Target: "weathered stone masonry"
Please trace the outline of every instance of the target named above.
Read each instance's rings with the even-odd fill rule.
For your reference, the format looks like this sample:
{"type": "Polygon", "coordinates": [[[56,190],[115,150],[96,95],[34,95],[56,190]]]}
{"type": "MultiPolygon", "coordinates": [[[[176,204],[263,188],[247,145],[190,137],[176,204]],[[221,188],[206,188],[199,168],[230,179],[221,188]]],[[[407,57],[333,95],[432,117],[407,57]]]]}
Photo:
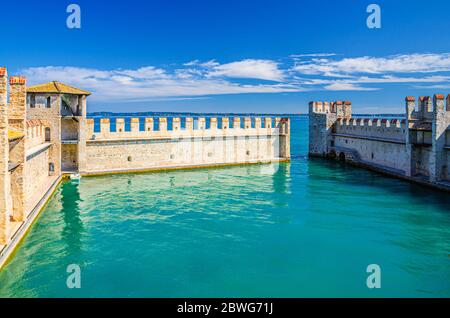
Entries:
{"type": "Polygon", "coordinates": [[[186,118],[186,129],[181,129],[180,118],[173,118],[173,125],[172,130],[167,130],[167,118],[159,118],[159,130],[155,131],[154,118],[144,118],[144,131],[139,130],[140,125],[139,118],[131,118],[131,131],[125,131],[125,123],[123,118],[116,119],[116,132],[111,132],[109,119],[102,119],[100,125],[100,132],[94,133],[94,122],[91,118],[87,120],[86,163],[81,172],[86,174],[127,170],[180,167],[189,166],[215,165],[266,162],[289,159],[289,119],[275,119],[274,124],[272,118],[264,118],[264,126],[260,117],[255,119],[253,128],[250,118],[245,118],[243,128],[239,118],[233,118],[233,128],[230,128],[228,117],[221,118],[222,127],[218,129],[218,118],[198,118],[198,129],[193,129],[193,118],[186,118]],[[206,121],[209,121],[209,129],[206,129],[206,121]]]}
{"type": "Polygon", "coordinates": [[[0,68],[0,268],[11,253],[64,174],[78,173],[84,175],[192,167],[285,161],[290,159],[290,123],[288,118],[254,118],[254,122],[248,117],[244,118],[243,126],[240,118],[235,117],[231,126],[228,118],[199,118],[195,130],[193,118],[186,118],[185,128],[181,129],[181,118],[173,118],[172,130],[168,129],[167,118],[158,118],[158,126],[153,118],[131,118],[131,131],[126,131],[124,118],[116,119],[116,130],[112,131],[108,117],[100,120],[100,132],[94,132],[94,120],[86,118],[86,100],[90,93],[58,82],[52,82],[27,88],[25,77],[16,76],[8,77],[6,68],[0,68]],[[9,86],[9,103],[7,98],[9,86]]]}
{"type": "Polygon", "coordinates": [[[437,93],[433,98],[421,95],[417,109],[415,98],[410,96],[406,98],[406,114],[405,119],[371,118],[352,117],[351,103],[339,101],[330,103],[326,102],[311,102],[309,106],[309,156],[316,156],[340,159],[399,177],[425,184],[445,190],[450,190],[450,94],[445,104],[445,96],[437,93]]]}

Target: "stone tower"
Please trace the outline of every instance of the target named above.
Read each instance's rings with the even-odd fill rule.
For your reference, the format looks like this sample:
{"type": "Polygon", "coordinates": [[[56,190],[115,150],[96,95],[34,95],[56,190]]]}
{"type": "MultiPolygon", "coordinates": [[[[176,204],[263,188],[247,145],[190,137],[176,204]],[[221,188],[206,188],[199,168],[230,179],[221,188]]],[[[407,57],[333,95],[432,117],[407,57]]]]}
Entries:
{"type": "Polygon", "coordinates": [[[0,70],[0,245],[6,244],[9,236],[9,222],[10,214],[8,201],[10,193],[9,188],[10,183],[8,167],[9,157],[8,127],[8,118],[7,95],[7,70],[3,66],[0,70]]]}
{"type": "MultiPolygon", "coordinates": [[[[20,138],[11,149],[9,154],[10,158],[10,161],[18,165],[11,174],[11,187],[13,203],[12,219],[19,222],[24,221],[26,217],[26,204],[25,187],[26,159],[26,138],[20,138]]],[[[26,86],[26,80],[24,77],[16,76],[11,76],[9,81],[10,85],[9,108],[10,106],[8,117],[9,126],[22,136],[26,136],[27,131],[26,122],[26,112],[27,108],[26,101],[27,97],[26,86]]]]}
{"type": "Polygon", "coordinates": [[[415,111],[415,98],[411,96],[406,97],[406,118],[407,122],[406,141],[406,150],[408,157],[408,162],[405,171],[406,176],[411,177],[418,176],[425,179],[432,183],[436,183],[446,179],[448,175],[447,154],[446,136],[450,123],[450,97],[447,97],[447,105],[445,102],[445,96],[442,94],[435,94],[432,98],[428,96],[421,96],[419,99],[418,109],[415,111]]]}
{"type": "Polygon", "coordinates": [[[351,118],[352,114],[351,102],[336,101],[331,103],[330,102],[309,102],[309,155],[314,156],[326,156],[334,145],[332,139],[333,127],[338,119],[347,119],[351,118]]]}

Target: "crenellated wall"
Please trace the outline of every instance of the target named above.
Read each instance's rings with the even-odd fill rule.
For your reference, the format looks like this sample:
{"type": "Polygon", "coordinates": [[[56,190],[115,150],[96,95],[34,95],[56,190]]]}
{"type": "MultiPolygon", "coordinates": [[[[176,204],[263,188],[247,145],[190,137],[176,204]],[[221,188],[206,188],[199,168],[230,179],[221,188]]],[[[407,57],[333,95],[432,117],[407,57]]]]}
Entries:
{"type": "Polygon", "coordinates": [[[94,131],[94,120],[86,118],[86,97],[91,93],[57,82],[52,82],[27,88],[26,79],[20,76],[9,77],[9,105],[8,100],[8,79],[6,68],[0,68],[0,267],[4,263],[41,209],[46,199],[57,186],[63,174],[96,174],[221,165],[285,161],[290,159],[290,123],[288,118],[243,118],[217,118],[182,119],[152,118],[132,118],[129,130],[123,118],[116,119],[114,132],[109,119],[101,119],[99,132],[94,131]]]}
{"type": "Polygon", "coordinates": [[[416,107],[415,98],[410,96],[406,97],[406,114],[405,119],[351,117],[351,102],[310,102],[309,124],[310,132],[309,152],[310,156],[319,156],[336,158],[349,161],[353,163],[370,167],[380,171],[436,186],[440,188],[450,189],[449,163],[450,119],[450,95],[447,96],[447,103],[444,102],[444,95],[436,94],[433,98],[426,96],[421,96],[416,107]]]}
{"type": "MultiPolygon", "coordinates": [[[[6,68],[0,68],[0,181],[1,185],[0,198],[0,260],[3,259],[3,247],[8,244],[15,233],[19,233],[17,229],[24,229],[30,220],[30,215],[36,206],[52,185],[59,175],[51,176],[49,172],[50,153],[51,143],[46,140],[46,129],[52,124],[47,120],[53,118],[47,115],[49,108],[41,109],[39,105],[34,108],[27,107],[27,91],[26,78],[19,76],[12,76],[8,78],[6,68]],[[9,104],[7,97],[8,81],[9,83],[9,104]]],[[[55,97],[52,102],[58,103],[55,97]]]]}
{"type": "Polygon", "coordinates": [[[309,154],[319,156],[325,156],[330,150],[332,146],[332,131],[338,118],[342,118],[347,119],[351,118],[352,113],[351,102],[347,101],[326,102],[318,101],[318,102],[309,102],[309,140],[310,138],[309,147],[309,154]]]}
{"type": "Polygon", "coordinates": [[[195,130],[193,118],[185,118],[185,127],[181,128],[181,118],[172,118],[172,129],[168,131],[168,118],[132,118],[130,122],[130,131],[125,131],[125,120],[117,117],[115,131],[111,131],[111,124],[109,119],[105,118],[100,120],[100,132],[94,132],[94,119],[88,119],[86,123],[86,166],[82,173],[94,173],[179,167],[264,162],[286,160],[290,159],[289,138],[289,119],[255,118],[253,127],[250,117],[245,118],[241,129],[241,119],[237,117],[233,118],[233,127],[230,128],[229,117],[217,118],[199,118],[195,130]],[[154,124],[158,119],[158,127],[154,124]],[[221,127],[217,124],[221,121],[221,127]]]}
{"type": "Polygon", "coordinates": [[[334,134],[340,134],[352,136],[353,135],[363,137],[373,138],[388,139],[403,142],[405,142],[406,120],[400,119],[374,118],[353,118],[347,119],[339,118],[336,123],[334,134]]]}
{"type": "Polygon", "coordinates": [[[45,143],[45,128],[49,126],[47,122],[43,120],[27,120],[26,123],[27,128],[26,139],[27,141],[26,146],[27,150],[31,149],[35,147],[44,143],[45,143]]]}

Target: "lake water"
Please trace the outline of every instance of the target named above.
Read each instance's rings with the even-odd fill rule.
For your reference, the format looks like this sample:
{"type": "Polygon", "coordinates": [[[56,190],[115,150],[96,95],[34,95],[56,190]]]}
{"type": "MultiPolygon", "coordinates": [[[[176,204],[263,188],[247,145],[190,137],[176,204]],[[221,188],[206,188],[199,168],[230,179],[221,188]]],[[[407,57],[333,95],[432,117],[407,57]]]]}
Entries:
{"type": "Polygon", "coordinates": [[[59,188],[11,261],[0,273],[0,297],[316,297],[450,297],[450,198],[447,194],[335,162],[307,159],[307,118],[295,116],[292,120],[292,161],[288,164],[245,166],[223,168],[82,178],[80,182],[66,182],[59,188]],[[68,264],[78,264],[81,269],[81,289],[69,289],[66,285],[68,264]],[[381,289],[369,289],[366,285],[368,264],[378,264],[381,269],[381,289]]]}

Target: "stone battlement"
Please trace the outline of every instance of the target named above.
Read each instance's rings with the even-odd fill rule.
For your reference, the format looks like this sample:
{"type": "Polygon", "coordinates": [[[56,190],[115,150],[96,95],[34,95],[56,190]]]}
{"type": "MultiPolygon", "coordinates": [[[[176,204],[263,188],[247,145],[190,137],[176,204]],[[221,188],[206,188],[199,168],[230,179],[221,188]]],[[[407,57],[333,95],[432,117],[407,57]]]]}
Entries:
{"type": "Polygon", "coordinates": [[[449,93],[445,99],[445,94],[436,94],[432,97],[428,96],[419,96],[417,104],[415,97],[411,96],[407,96],[405,99],[407,106],[407,115],[410,120],[427,120],[431,121],[433,118],[433,113],[438,111],[437,104],[438,100],[442,106],[444,112],[450,112],[450,95],[449,93]],[[446,99],[446,104],[444,107],[443,101],[446,99]]]}
{"type": "Polygon", "coordinates": [[[351,117],[351,102],[310,102],[309,107],[309,155],[336,158],[368,167],[404,178],[434,186],[443,189],[450,189],[450,95],[436,94],[432,97],[428,96],[419,96],[417,105],[414,97],[410,96],[405,98],[405,119],[351,117]]]}
{"type": "Polygon", "coordinates": [[[201,117],[195,120],[191,117],[181,118],[177,117],[171,118],[160,117],[158,118],[149,117],[145,118],[130,118],[129,130],[126,130],[125,118],[116,118],[114,126],[110,118],[100,118],[99,131],[95,130],[94,118],[87,119],[86,123],[88,140],[127,138],[152,138],[172,136],[180,137],[199,136],[225,136],[240,135],[251,136],[264,135],[276,133],[283,134],[287,134],[288,130],[287,126],[289,123],[289,118],[272,118],[268,117],[264,118],[256,117],[255,118],[245,117],[242,122],[240,117],[235,117],[231,119],[228,117],[213,117],[209,118],[201,117]],[[172,121],[169,127],[169,121],[172,121]]]}
{"type": "Polygon", "coordinates": [[[389,127],[396,128],[406,128],[406,120],[402,119],[377,118],[358,118],[352,117],[354,118],[339,118],[336,123],[340,126],[347,126],[370,127],[378,127],[391,128],[389,127]]]}
{"type": "Polygon", "coordinates": [[[22,76],[9,76],[5,67],[0,67],[0,267],[12,250],[19,237],[25,233],[45,201],[64,174],[78,173],[84,175],[155,170],[288,161],[290,157],[290,123],[288,118],[243,118],[237,117],[201,118],[132,118],[128,121],[123,118],[103,118],[97,123],[92,119],[86,118],[87,109],[86,100],[91,93],[59,82],[54,82],[28,87],[26,78],[22,76]]]}
{"type": "Polygon", "coordinates": [[[290,123],[288,118],[254,118],[246,117],[241,121],[240,117],[185,118],[149,117],[145,118],[130,118],[128,131],[124,117],[113,120],[106,118],[100,118],[97,131],[94,119],[86,119],[86,166],[80,171],[88,174],[129,170],[148,169],[210,165],[218,165],[242,163],[251,163],[290,160],[290,123]]]}
{"type": "Polygon", "coordinates": [[[374,118],[341,118],[336,121],[333,134],[346,134],[356,136],[378,138],[390,138],[404,142],[405,138],[406,120],[402,119],[374,118]]]}
{"type": "Polygon", "coordinates": [[[333,113],[340,117],[351,117],[352,111],[352,105],[350,101],[337,101],[331,102],[315,101],[309,103],[309,113],[325,114],[329,113],[333,113]]]}

